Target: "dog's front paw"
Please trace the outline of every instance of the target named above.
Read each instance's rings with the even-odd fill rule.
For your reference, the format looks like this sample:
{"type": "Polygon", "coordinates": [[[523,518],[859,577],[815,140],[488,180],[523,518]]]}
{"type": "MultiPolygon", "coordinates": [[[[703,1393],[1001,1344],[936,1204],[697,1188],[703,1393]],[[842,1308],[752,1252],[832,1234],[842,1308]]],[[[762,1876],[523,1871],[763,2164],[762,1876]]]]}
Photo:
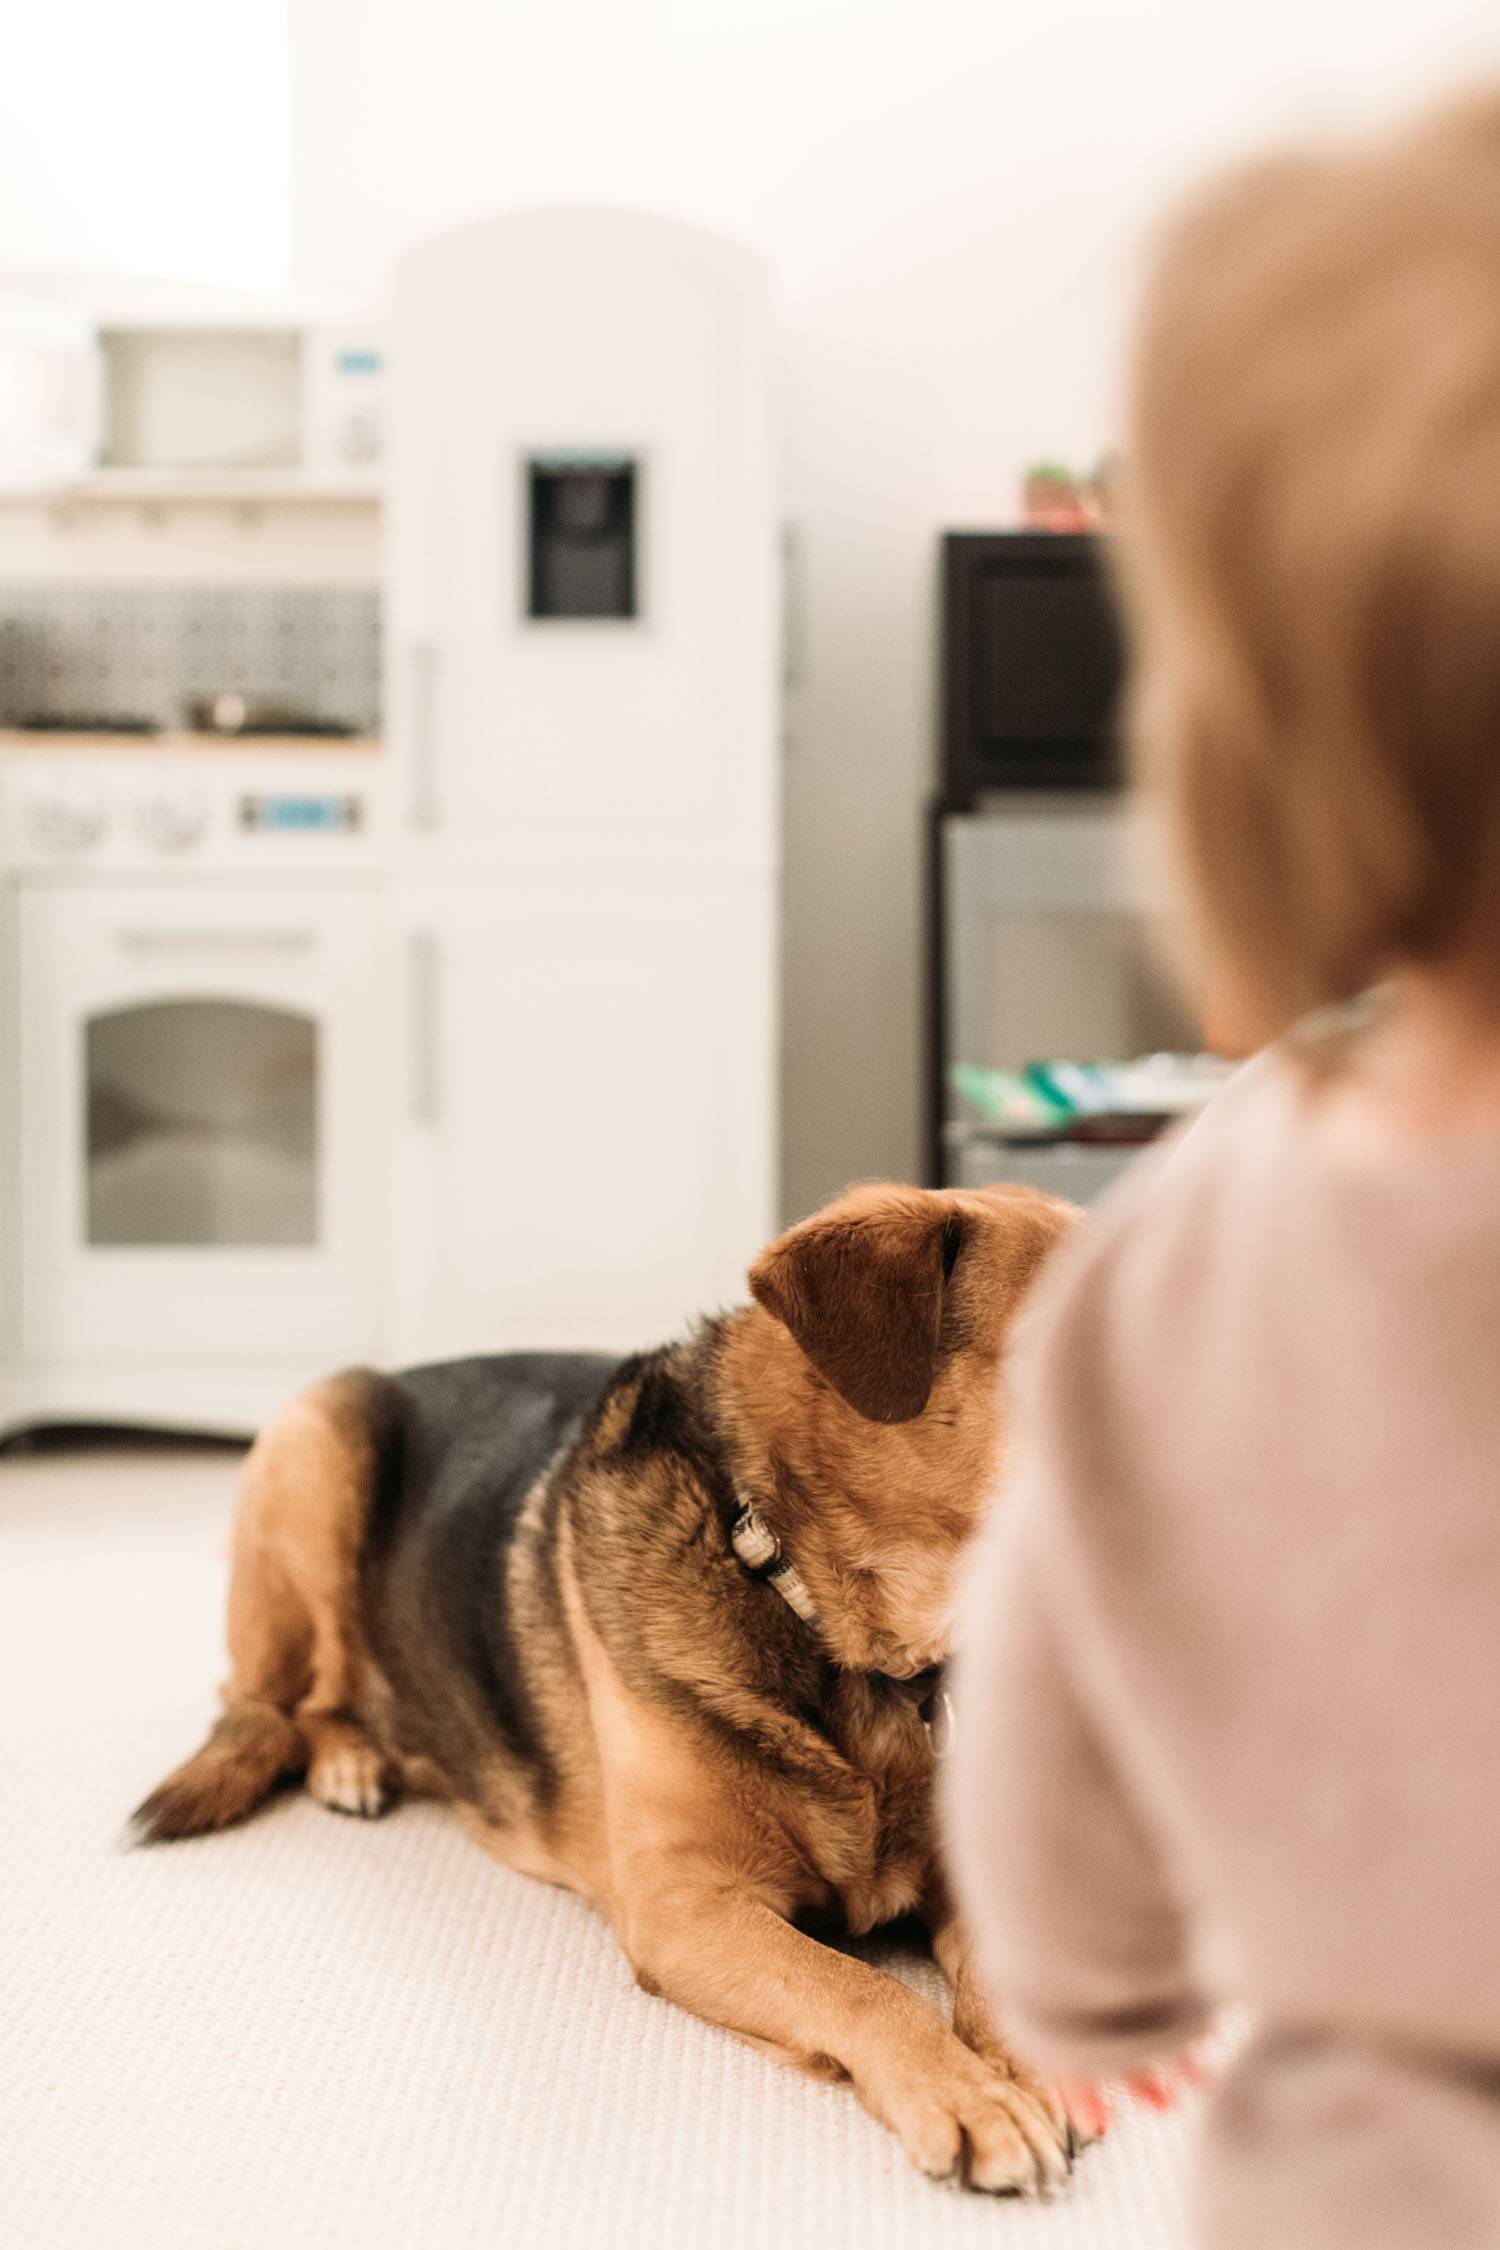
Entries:
{"type": "Polygon", "coordinates": [[[913,2066],[880,2089],[879,2106],[915,2166],[933,2178],[954,2178],[970,2188],[998,2194],[1048,2194],[1065,2184],[1071,2168],[1068,2125],[1060,2106],[1019,2078],[994,2071],[955,2040],[948,2040],[939,2063],[913,2066]]]}
{"type": "Polygon", "coordinates": [[[993,2074],[1011,2082],[1046,2115],[1058,2139],[1072,2158],[1102,2138],[1107,2130],[1108,2116],[1101,2103],[1088,2101],[1071,2094],[1069,2089],[1039,2074],[1018,2060],[998,2039],[973,2048],[993,2074]]]}

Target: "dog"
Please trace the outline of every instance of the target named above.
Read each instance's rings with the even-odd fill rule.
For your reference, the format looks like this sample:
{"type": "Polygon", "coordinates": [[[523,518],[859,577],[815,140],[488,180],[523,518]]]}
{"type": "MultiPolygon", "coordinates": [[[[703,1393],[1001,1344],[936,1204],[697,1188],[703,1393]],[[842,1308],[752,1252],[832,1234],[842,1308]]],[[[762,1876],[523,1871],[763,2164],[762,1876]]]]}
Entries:
{"type": "Polygon", "coordinates": [[[203,1748],[140,1805],[134,1831],[145,1842],[191,1836],[239,1821],[288,1776],[333,1810],[375,1816],[395,1786],[455,1801],[478,1839],[511,1867],[581,1892],[608,1915],[641,1986],[822,2077],[847,2082],[923,2172],[997,2193],[1045,2193],[1064,2181],[1082,2138],[1055,2092],[1011,2054],[987,2008],[941,1876],[934,1817],[934,1749],[959,1558],[995,1487],[1005,1439],[1000,1366],[1013,1320],[1043,1262],[1077,1217],[1071,1206],[1022,1187],[932,1192],[880,1184],[854,1189],[777,1240],[750,1269],[751,1303],[645,1355],[519,1354],[442,1363],[391,1376],[359,1369],[320,1382],[275,1418],[248,1453],[234,1527],[224,1710],[203,1748]],[[915,1990],[814,1932],[860,1934],[911,1914],[923,1919],[954,1998],[951,2028],[915,1990]]]}

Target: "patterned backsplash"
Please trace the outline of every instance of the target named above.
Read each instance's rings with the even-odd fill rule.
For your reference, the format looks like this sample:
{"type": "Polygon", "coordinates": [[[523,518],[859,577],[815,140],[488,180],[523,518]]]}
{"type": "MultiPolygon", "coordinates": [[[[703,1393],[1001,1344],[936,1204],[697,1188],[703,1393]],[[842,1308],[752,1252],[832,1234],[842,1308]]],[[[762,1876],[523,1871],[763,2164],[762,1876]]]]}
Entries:
{"type": "Polygon", "coordinates": [[[0,726],[82,715],[141,718],[166,728],[185,726],[188,703],[230,692],[294,709],[307,717],[372,733],[379,725],[380,645],[379,595],[367,589],[0,584],[0,726]]]}

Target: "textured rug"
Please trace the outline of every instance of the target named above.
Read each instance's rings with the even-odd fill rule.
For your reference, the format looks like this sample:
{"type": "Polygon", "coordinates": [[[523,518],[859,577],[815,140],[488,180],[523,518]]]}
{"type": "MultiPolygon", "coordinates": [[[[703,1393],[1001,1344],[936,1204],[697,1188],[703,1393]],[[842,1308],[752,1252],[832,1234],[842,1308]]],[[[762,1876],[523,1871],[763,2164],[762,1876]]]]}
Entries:
{"type": "MultiPolygon", "coordinates": [[[[847,2093],[797,2076],[636,1988],[606,1929],[580,1902],[504,1871],[468,1842],[441,1808],[413,1804],[367,1826],[289,1794],[234,1834],[145,1852],[117,1848],[124,1813],[200,1736],[220,1673],[225,1526],[236,1463],[223,1453],[68,1451],[0,1462],[0,2240],[22,2250],[555,2250],[1188,2250],[1184,2200],[1192,2116],[1129,2113],[1080,2167],[1068,2196],[1046,2207],[972,2197],[923,2181],[847,2093]]],[[[931,1989],[931,1968],[914,1959],[896,1965],[931,1989]]]]}

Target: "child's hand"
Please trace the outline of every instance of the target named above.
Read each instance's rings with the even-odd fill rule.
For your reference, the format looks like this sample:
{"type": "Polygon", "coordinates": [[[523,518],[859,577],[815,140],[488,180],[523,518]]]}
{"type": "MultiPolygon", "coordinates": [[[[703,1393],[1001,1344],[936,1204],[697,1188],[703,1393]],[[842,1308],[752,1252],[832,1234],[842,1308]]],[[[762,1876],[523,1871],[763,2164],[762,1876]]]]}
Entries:
{"type": "MultiPolygon", "coordinates": [[[[1170,2109],[1185,2093],[1207,2084],[1211,2074],[1199,2051],[1188,2051],[1180,2056],[1126,2074],[1117,2084],[1137,2099],[1158,2110],[1170,2109]]],[[[1101,2138],[1108,2129],[1110,2110],[1107,2089],[1101,2082],[1067,2077],[1055,2081],[1061,2098],[1076,2127],[1090,2139],[1101,2138]]]]}

